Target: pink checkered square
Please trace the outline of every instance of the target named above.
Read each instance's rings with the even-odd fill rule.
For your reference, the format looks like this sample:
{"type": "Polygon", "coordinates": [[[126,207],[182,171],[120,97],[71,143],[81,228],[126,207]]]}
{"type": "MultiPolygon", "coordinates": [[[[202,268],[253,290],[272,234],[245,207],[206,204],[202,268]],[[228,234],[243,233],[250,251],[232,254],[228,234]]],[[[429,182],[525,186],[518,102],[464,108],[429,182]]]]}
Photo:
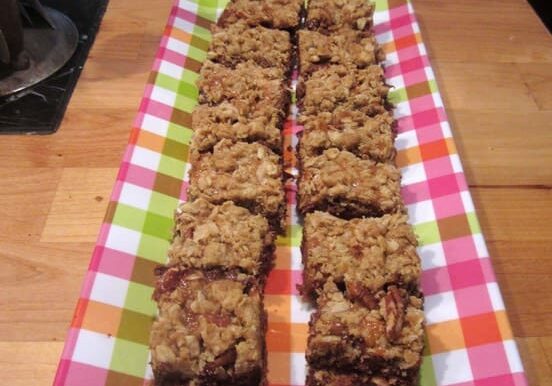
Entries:
{"type": "Polygon", "coordinates": [[[443,139],[443,133],[441,124],[435,124],[437,125],[428,126],[424,128],[417,130],[417,134],[418,140],[420,144],[424,144],[436,141],[443,139]]]}
{"type": "MultiPolygon", "coordinates": [[[[442,157],[429,160],[424,162],[424,167],[426,172],[427,178],[432,179],[453,174],[454,170],[449,156],[442,157]]],[[[457,211],[458,207],[457,205],[455,208],[452,208],[448,211],[452,212],[457,211]]],[[[462,210],[456,214],[464,212],[462,210]]],[[[439,217],[445,217],[444,215],[439,217]]],[[[460,207],[463,208],[463,206],[460,207]]]]}
{"type": "Polygon", "coordinates": [[[429,186],[430,193],[432,198],[435,198],[445,196],[459,192],[459,188],[457,180],[456,175],[447,175],[441,177],[435,178],[427,181],[429,186]]]}
{"type": "Polygon", "coordinates": [[[108,375],[108,370],[89,365],[83,364],[76,362],[71,362],[69,365],[66,377],[64,382],[59,384],[65,386],[104,386],[108,375]]]}
{"type": "Polygon", "coordinates": [[[448,240],[442,242],[442,246],[445,254],[446,260],[448,264],[453,264],[468,261],[466,260],[471,260],[477,257],[477,252],[474,240],[472,236],[466,236],[464,237],[448,240]]]}
{"type": "Polygon", "coordinates": [[[407,4],[395,7],[389,10],[390,20],[390,25],[395,28],[397,28],[411,22],[409,18],[407,19],[410,15],[409,9],[407,4]]]}
{"type": "Polygon", "coordinates": [[[438,109],[433,108],[428,110],[422,111],[414,112],[410,118],[412,121],[411,125],[418,130],[424,127],[438,124],[445,120],[444,110],[438,109]]]}
{"type": "Polygon", "coordinates": [[[128,163],[123,165],[125,170],[124,175],[124,182],[131,183],[144,188],[148,189],[152,189],[154,185],[156,177],[156,172],[146,168],[128,163]]]}
{"type": "Polygon", "coordinates": [[[98,272],[118,277],[123,279],[130,280],[136,257],[132,255],[109,248],[105,247],[97,247],[101,252],[101,259],[97,269],[98,272]]]}
{"type": "Polygon", "coordinates": [[[481,285],[485,284],[485,279],[480,259],[473,259],[466,261],[448,265],[449,272],[452,286],[455,290],[473,286],[481,285]]]}
{"type": "Polygon", "coordinates": [[[491,283],[496,282],[496,278],[492,264],[491,259],[487,257],[483,257],[485,258],[480,258],[480,262],[483,274],[486,282],[491,283]]]}
{"type": "Polygon", "coordinates": [[[432,269],[426,270],[422,272],[421,283],[422,289],[425,295],[431,295],[439,293],[452,290],[452,286],[448,270],[445,266],[432,269]]]}
{"type": "MultiPolygon", "coordinates": [[[[460,193],[452,193],[454,194],[435,198],[433,201],[436,217],[440,219],[450,217],[464,213],[465,209],[463,203],[460,193]]],[[[431,162],[435,169],[440,169],[443,173],[443,175],[450,174],[452,173],[452,167],[450,163],[450,159],[447,157],[437,159],[427,162],[426,165],[431,162]],[[444,172],[449,171],[449,173],[444,172]]],[[[431,171],[426,166],[426,172],[429,178],[439,177],[438,173],[431,171]]]]}
{"type": "Polygon", "coordinates": [[[401,193],[403,200],[406,205],[414,204],[420,201],[423,201],[431,199],[431,195],[430,188],[426,180],[421,182],[406,185],[401,188],[401,193]]]}
{"type": "MultiPolygon", "coordinates": [[[[468,348],[468,355],[470,359],[471,366],[475,379],[482,379],[505,375],[508,374],[508,378],[496,383],[492,383],[495,385],[514,385],[511,375],[509,375],[510,371],[504,347],[502,342],[498,342],[474,347],[468,348]],[[488,358],[493,358],[493,360],[489,362],[488,358]]],[[[490,385],[490,383],[483,383],[480,385],[490,385]]]]}
{"type": "Polygon", "coordinates": [[[455,290],[454,294],[456,302],[458,313],[461,318],[493,312],[493,308],[486,284],[455,290]]]}
{"type": "MultiPolygon", "coordinates": [[[[405,86],[413,86],[422,83],[427,84],[427,76],[425,71],[423,67],[422,68],[402,74],[403,81],[405,86]]],[[[417,110],[413,107],[413,112],[420,111],[419,109],[417,110]]],[[[429,106],[426,103],[424,110],[429,106]]],[[[412,104],[413,100],[409,100],[409,103],[412,104]]]]}

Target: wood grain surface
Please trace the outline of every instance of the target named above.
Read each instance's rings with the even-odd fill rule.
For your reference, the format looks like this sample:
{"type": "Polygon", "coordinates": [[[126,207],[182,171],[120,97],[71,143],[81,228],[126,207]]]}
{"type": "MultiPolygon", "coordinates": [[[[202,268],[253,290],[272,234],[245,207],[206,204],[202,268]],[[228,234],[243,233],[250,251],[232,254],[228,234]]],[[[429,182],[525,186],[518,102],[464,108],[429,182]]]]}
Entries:
{"type": "MultiPolygon", "coordinates": [[[[3,136],[0,141],[0,321],[0,369],[6,386],[51,384],[92,250],[159,40],[168,16],[171,0],[111,0],[96,41],[58,133],[48,136],[3,136]]],[[[529,380],[532,385],[552,385],[552,176],[552,38],[524,0],[467,0],[461,1],[413,0],[424,39],[431,57],[491,255],[529,380]]]]}

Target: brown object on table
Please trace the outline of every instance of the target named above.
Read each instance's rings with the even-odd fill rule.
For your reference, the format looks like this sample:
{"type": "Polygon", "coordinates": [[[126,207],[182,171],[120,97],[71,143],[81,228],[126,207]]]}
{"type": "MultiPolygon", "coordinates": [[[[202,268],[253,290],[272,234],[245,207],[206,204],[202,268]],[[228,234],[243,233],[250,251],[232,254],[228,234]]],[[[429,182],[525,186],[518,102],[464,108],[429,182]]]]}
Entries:
{"type": "Polygon", "coordinates": [[[364,0],[309,0],[307,10],[306,27],[311,30],[315,30],[323,33],[330,34],[345,27],[363,31],[369,30],[373,24],[374,3],[364,0]]]}
{"type": "Polygon", "coordinates": [[[286,31],[270,29],[259,26],[257,27],[250,27],[243,23],[237,23],[224,28],[214,26],[212,29],[212,38],[207,55],[207,59],[231,67],[233,67],[242,62],[251,61],[255,62],[259,66],[268,68],[273,67],[278,68],[287,74],[291,70],[292,64],[292,47],[290,34],[286,31]]]}
{"type": "Polygon", "coordinates": [[[323,151],[333,147],[350,152],[362,159],[369,159],[380,162],[392,161],[397,153],[394,146],[395,134],[395,121],[388,111],[370,118],[361,112],[352,110],[340,110],[333,113],[325,112],[315,115],[300,115],[299,122],[304,126],[298,148],[299,158],[305,158],[320,155],[323,151]]]}
{"type": "Polygon", "coordinates": [[[389,287],[386,291],[381,291],[377,294],[375,307],[371,308],[356,304],[347,299],[334,283],[328,282],[325,286],[322,294],[317,301],[318,308],[310,319],[306,357],[310,367],[319,370],[346,371],[352,373],[401,378],[413,385],[418,376],[424,342],[422,299],[394,286],[389,287]]]}
{"type": "Polygon", "coordinates": [[[360,69],[381,62],[385,60],[385,53],[377,42],[372,32],[361,32],[348,28],[344,28],[329,35],[325,35],[316,31],[304,30],[298,31],[298,51],[299,71],[303,77],[307,77],[313,72],[328,65],[344,65],[350,68],[355,68],[360,69]]]}
{"type": "Polygon", "coordinates": [[[363,374],[357,374],[346,371],[341,372],[327,369],[321,370],[316,370],[310,369],[307,375],[307,378],[305,386],[413,386],[417,384],[416,382],[412,383],[409,379],[408,381],[397,377],[381,376],[375,376],[363,374]]]}
{"type": "Polygon", "coordinates": [[[298,210],[302,215],[316,210],[328,212],[336,216],[348,219],[357,217],[370,216],[380,216],[384,214],[399,211],[403,209],[400,193],[400,172],[394,165],[386,163],[378,163],[368,160],[363,160],[348,152],[333,148],[325,151],[319,156],[302,159],[302,171],[298,184],[298,210]]]}
{"type": "Polygon", "coordinates": [[[186,385],[191,384],[221,386],[231,386],[260,385],[265,375],[265,352],[264,341],[265,319],[259,285],[252,277],[235,271],[209,270],[189,270],[173,267],[165,270],[158,279],[153,296],[154,300],[158,303],[159,314],[152,326],[150,341],[152,364],[156,385],[186,385]]]}
{"type": "Polygon", "coordinates": [[[386,215],[380,218],[368,218],[344,220],[323,212],[316,212],[305,215],[302,248],[304,268],[303,274],[304,278],[302,289],[304,293],[313,297],[323,292],[325,283],[330,281],[343,288],[345,297],[349,300],[369,308],[374,308],[377,303],[375,294],[391,285],[406,289],[411,293],[417,293],[421,271],[420,260],[416,252],[417,241],[405,214],[386,215]]]}
{"type": "Polygon", "coordinates": [[[263,215],[275,230],[282,231],[286,206],[283,185],[283,180],[281,158],[265,146],[255,143],[233,143],[228,140],[223,140],[216,145],[211,153],[196,154],[192,149],[189,196],[192,200],[203,198],[214,204],[220,204],[226,201],[232,201],[237,205],[245,207],[254,213],[263,215]]]}
{"type": "Polygon", "coordinates": [[[298,28],[302,14],[304,13],[304,0],[232,0],[226,7],[218,21],[217,25],[224,27],[240,22],[245,23],[250,26],[263,26],[269,28],[283,29],[292,31],[298,28]]]}
{"type": "Polygon", "coordinates": [[[168,251],[169,265],[178,265],[185,268],[207,269],[218,268],[225,270],[239,270],[263,280],[272,262],[272,256],[274,249],[274,234],[270,229],[267,220],[259,215],[254,215],[247,210],[228,201],[220,205],[214,205],[201,198],[191,202],[180,205],[175,214],[175,227],[174,238],[168,251]]]}
{"type": "Polygon", "coordinates": [[[385,83],[383,69],[376,64],[363,69],[353,70],[342,65],[332,65],[320,69],[312,74],[308,79],[300,78],[297,88],[298,103],[302,114],[309,115],[314,115],[324,112],[332,112],[340,110],[357,110],[371,116],[386,112],[389,106],[387,99],[389,88],[385,83]]]}

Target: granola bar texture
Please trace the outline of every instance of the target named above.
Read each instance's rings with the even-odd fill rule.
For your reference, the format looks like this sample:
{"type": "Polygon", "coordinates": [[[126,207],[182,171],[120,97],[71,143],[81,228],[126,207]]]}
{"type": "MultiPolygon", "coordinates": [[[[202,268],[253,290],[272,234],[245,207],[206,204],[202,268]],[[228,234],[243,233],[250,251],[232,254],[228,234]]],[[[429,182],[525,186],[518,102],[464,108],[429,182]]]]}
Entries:
{"type": "Polygon", "coordinates": [[[306,215],[304,222],[304,229],[302,246],[304,273],[303,292],[313,296],[322,293],[325,283],[330,281],[344,288],[344,294],[347,299],[370,308],[375,308],[377,304],[375,296],[380,291],[392,285],[408,289],[413,293],[417,292],[421,270],[419,259],[416,252],[417,241],[405,214],[400,213],[388,215],[378,218],[360,218],[349,220],[344,220],[323,212],[314,212],[306,215]]]}
{"type": "Polygon", "coordinates": [[[361,159],[349,152],[332,148],[325,151],[319,156],[302,159],[302,172],[300,177],[298,193],[298,209],[302,215],[316,210],[325,211],[339,217],[350,218],[369,216],[377,216],[402,210],[402,203],[400,193],[400,172],[394,165],[386,163],[377,163],[373,161],[361,159]]]}
{"type": "Polygon", "coordinates": [[[247,61],[254,61],[258,66],[270,68],[273,67],[281,69],[286,74],[291,68],[292,48],[291,37],[288,31],[270,29],[260,26],[252,28],[244,23],[235,23],[224,28],[216,26],[212,27],[212,40],[207,53],[207,59],[230,67],[234,67],[240,63],[247,61]]]}
{"type": "Polygon", "coordinates": [[[292,31],[299,27],[301,17],[304,12],[304,0],[232,0],[226,7],[217,24],[222,27],[226,27],[238,23],[245,23],[250,26],[263,26],[269,28],[289,30],[292,31]]]}
{"type": "Polygon", "coordinates": [[[314,115],[324,112],[333,112],[337,110],[357,110],[371,116],[383,113],[388,109],[387,95],[390,87],[385,84],[383,69],[377,65],[372,65],[362,69],[351,69],[343,65],[332,65],[320,69],[306,79],[302,77],[298,84],[297,95],[300,108],[303,114],[314,115]]]}
{"type": "Polygon", "coordinates": [[[235,269],[257,277],[265,275],[271,262],[274,248],[274,233],[270,228],[267,220],[260,215],[255,215],[229,201],[216,206],[201,198],[192,202],[187,202],[180,205],[175,214],[174,237],[168,252],[170,266],[178,265],[186,268],[209,269],[217,268],[226,269],[235,269]]]}
{"type": "Polygon", "coordinates": [[[317,115],[302,115],[299,120],[304,126],[298,149],[299,157],[304,158],[320,155],[325,150],[332,148],[349,151],[358,157],[364,159],[369,159],[380,162],[392,161],[397,153],[394,146],[395,134],[395,122],[391,114],[387,112],[371,117],[367,116],[359,111],[349,110],[341,110],[333,113],[323,112],[317,115]]]}
{"type": "Polygon", "coordinates": [[[191,159],[192,166],[190,176],[189,198],[193,200],[202,198],[214,204],[221,204],[226,201],[232,201],[238,205],[247,208],[252,212],[264,216],[274,229],[281,229],[286,206],[282,178],[281,158],[265,146],[257,143],[233,143],[228,140],[222,140],[213,149],[212,153],[192,154],[191,159]]]}
{"type": "Polygon", "coordinates": [[[264,338],[265,324],[260,289],[251,277],[238,272],[215,270],[187,270],[174,267],[167,269],[158,279],[154,293],[154,300],[158,302],[159,313],[152,327],[150,339],[152,358],[152,364],[156,385],[211,385],[215,386],[230,385],[259,385],[264,376],[265,358],[264,338]]]}
{"type": "Polygon", "coordinates": [[[329,34],[344,28],[349,28],[361,31],[367,31],[372,27],[373,21],[374,3],[364,0],[309,0],[307,10],[306,27],[311,30],[314,30],[329,34]]]}
{"type": "Polygon", "coordinates": [[[308,373],[306,382],[306,386],[413,386],[416,384],[396,377],[376,376],[356,373],[352,373],[348,371],[340,372],[338,371],[325,369],[321,370],[314,370],[310,369],[308,373]]]}
{"type": "Polygon", "coordinates": [[[417,377],[423,349],[423,320],[422,299],[392,285],[385,291],[380,291],[376,297],[377,302],[374,309],[349,301],[334,283],[327,282],[323,294],[317,300],[318,309],[311,317],[306,357],[309,364],[313,369],[329,369],[355,372],[359,374],[388,377],[395,377],[411,381],[417,377]]]}
{"type": "Polygon", "coordinates": [[[376,64],[385,60],[385,54],[377,42],[373,34],[366,32],[360,32],[350,29],[343,29],[337,33],[329,35],[325,35],[316,31],[302,30],[298,31],[298,52],[300,71],[303,76],[306,76],[320,68],[331,64],[336,65],[344,65],[349,68],[365,68],[370,65],[376,64]]]}

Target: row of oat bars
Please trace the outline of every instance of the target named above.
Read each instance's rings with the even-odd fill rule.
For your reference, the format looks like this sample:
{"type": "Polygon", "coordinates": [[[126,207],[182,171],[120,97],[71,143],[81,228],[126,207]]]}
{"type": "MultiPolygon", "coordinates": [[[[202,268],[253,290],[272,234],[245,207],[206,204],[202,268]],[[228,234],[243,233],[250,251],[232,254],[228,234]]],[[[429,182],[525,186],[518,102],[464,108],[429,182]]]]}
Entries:
{"type": "Polygon", "coordinates": [[[193,134],[190,150],[191,169],[187,203],[180,206],[175,215],[174,237],[170,247],[168,264],[159,269],[154,296],[160,310],[151,330],[152,366],[156,385],[173,386],[207,386],[260,385],[265,383],[266,359],[264,338],[266,322],[263,307],[263,286],[271,264],[276,233],[282,232],[286,206],[283,185],[281,132],[290,102],[289,83],[293,52],[293,37],[301,19],[303,0],[232,0],[212,30],[212,40],[198,81],[199,103],[192,115],[193,134]]]}
{"type": "Polygon", "coordinates": [[[372,28],[373,5],[365,0],[310,0],[307,10],[306,29],[298,31],[298,54],[300,78],[297,91],[301,122],[304,127],[299,146],[300,178],[298,182],[298,210],[305,217],[302,248],[304,268],[303,293],[315,301],[317,307],[310,321],[306,356],[308,365],[307,386],[358,386],[417,385],[423,345],[423,300],[419,290],[420,264],[416,251],[416,239],[408,223],[400,193],[400,173],[394,164],[394,122],[387,99],[388,89],[380,63],[385,57],[375,40],[372,28]]]}

